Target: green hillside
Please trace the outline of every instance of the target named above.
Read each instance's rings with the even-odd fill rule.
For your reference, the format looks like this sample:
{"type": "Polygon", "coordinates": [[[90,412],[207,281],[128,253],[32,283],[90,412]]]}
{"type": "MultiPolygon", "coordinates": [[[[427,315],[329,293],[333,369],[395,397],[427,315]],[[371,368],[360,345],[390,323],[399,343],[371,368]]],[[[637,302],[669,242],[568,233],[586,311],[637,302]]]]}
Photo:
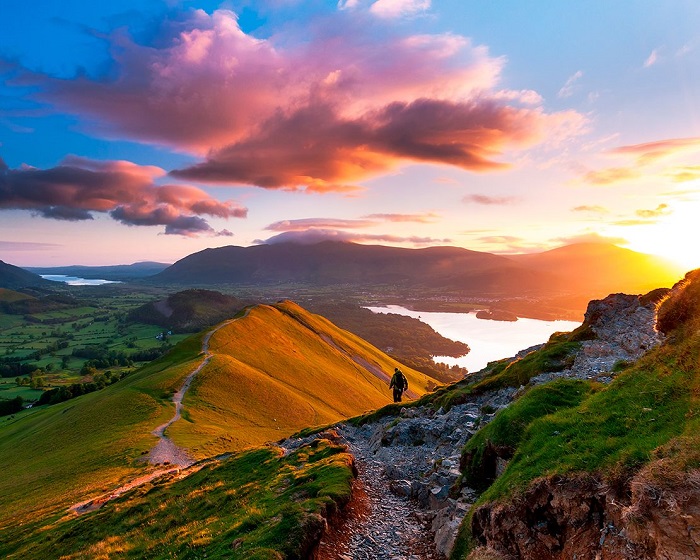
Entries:
{"type": "MultiPolygon", "coordinates": [[[[611,384],[602,386],[582,381],[556,382],[535,388],[502,412],[467,443],[462,460],[465,480],[484,492],[471,512],[483,523],[495,509],[516,515],[517,504],[527,503],[528,492],[536,486],[550,483],[561,486],[582,476],[594,477],[600,488],[617,489],[625,508],[635,513],[629,533],[650,531],[643,525],[654,517],[675,516],[673,505],[689,500],[687,481],[693,479],[700,464],[700,269],[688,274],[659,305],[657,328],[667,336],[666,342],[623,370],[611,384]],[[505,450],[511,458],[504,472],[494,480],[484,474],[495,470],[487,465],[490,450],[505,450]]],[[[479,542],[480,527],[469,515],[464,523],[452,558],[466,558],[470,548],[479,542]]],[[[582,494],[581,501],[592,499],[582,494]]],[[[696,519],[686,516],[689,524],[696,519]]],[[[539,521],[533,517],[533,526],[539,521]]]]}
{"type": "Polygon", "coordinates": [[[270,447],[243,452],[225,460],[194,468],[185,479],[170,474],[138,488],[105,505],[102,509],[79,516],[65,516],[45,531],[20,535],[16,533],[4,543],[0,539],[0,554],[4,558],[78,559],[211,558],[264,559],[307,558],[324,523],[322,516],[330,516],[349,500],[352,476],[351,459],[342,447],[324,439],[284,456],[280,448],[270,447]]]}
{"type": "MultiPolygon", "coordinates": [[[[274,306],[256,306],[216,332],[210,340],[211,361],[196,378],[184,400],[183,418],[170,428],[167,435],[198,458],[283,438],[304,427],[328,423],[387,404],[391,397],[386,382],[374,374],[390,374],[397,363],[366,342],[287,301],[274,306]]],[[[203,334],[190,337],[176,346],[169,354],[105,389],[59,404],[27,410],[0,423],[0,542],[12,534],[15,540],[61,518],[70,505],[109,492],[121,484],[154,470],[143,460],[157,440],[150,432],[173,416],[172,396],[182,385],[186,376],[202,363],[203,334]]],[[[431,382],[428,377],[405,368],[412,390],[420,396],[431,382]]]]}

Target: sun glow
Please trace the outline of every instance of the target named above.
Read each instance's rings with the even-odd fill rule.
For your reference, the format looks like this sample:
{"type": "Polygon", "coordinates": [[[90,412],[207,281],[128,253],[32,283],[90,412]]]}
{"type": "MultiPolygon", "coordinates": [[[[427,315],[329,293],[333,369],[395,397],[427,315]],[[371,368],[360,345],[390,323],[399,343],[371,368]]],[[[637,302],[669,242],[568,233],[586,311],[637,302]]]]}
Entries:
{"type": "Polygon", "coordinates": [[[687,271],[700,267],[700,196],[696,200],[679,205],[674,210],[672,214],[663,217],[654,225],[634,227],[625,231],[625,237],[630,241],[629,248],[640,252],[658,255],[672,261],[687,271]]]}

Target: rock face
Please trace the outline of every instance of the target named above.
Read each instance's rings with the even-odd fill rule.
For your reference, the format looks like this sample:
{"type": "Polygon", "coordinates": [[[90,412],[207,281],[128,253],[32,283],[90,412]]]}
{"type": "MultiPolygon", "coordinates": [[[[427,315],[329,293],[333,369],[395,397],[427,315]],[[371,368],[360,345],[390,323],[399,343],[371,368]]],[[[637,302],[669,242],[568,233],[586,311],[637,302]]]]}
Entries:
{"type": "Polygon", "coordinates": [[[584,325],[588,326],[594,335],[593,340],[583,340],[581,351],[577,354],[571,367],[559,372],[542,374],[532,379],[531,384],[542,383],[561,378],[596,379],[603,382],[610,382],[615,364],[636,361],[647,351],[663,342],[663,335],[655,329],[655,301],[648,301],[635,295],[613,294],[604,299],[591,301],[585,314],[584,325]]]}
{"type": "Polygon", "coordinates": [[[633,560],[649,559],[662,560],[688,560],[700,558],[700,495],[698,491],[699,473],[694,474],[671,489],[650,482],[647,472],[653,464],[629,481],[621,481],[617,487],[592,476],[562,478],[554,477],[537,481],[518,500],[504,504],[488,505],[478,508],[472,519],[472,531],[479,543],[509,556],[524,560],[596,560],[600,559],[633,560]]]}

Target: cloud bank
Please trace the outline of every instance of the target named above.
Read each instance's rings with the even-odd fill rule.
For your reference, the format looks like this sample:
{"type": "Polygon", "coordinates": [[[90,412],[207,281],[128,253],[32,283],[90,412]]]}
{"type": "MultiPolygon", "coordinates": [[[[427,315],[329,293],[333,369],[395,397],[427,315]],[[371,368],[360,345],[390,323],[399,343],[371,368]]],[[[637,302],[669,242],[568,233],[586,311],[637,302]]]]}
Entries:
{"type": "Polygon", "coordinates": [[[234,217],[243,218],[248,213],[246,209],[231,201],[220,202],[199,188],[182,185],[155,185],[154,179],[165,174],[162,169],[150,166],[141,166],[125,161],[96,161],[69,155],[57,166],[46,170],[27,166],[12,170],[0,158],[0,209],[12,209],[27,210],[46,218],[70,221],[92,220],[94,212],[105,213],[123,224],[135,226],[165,226],[164,233],[191,236],[202,234],[211,235],[231,235],[226,231],[216,232],[201,215],[227,219],[234,217]]]}
{"type": "MultiPolygon", "coordinates": [[[[576,112],[547,113],[537,105],[542,99],[533,92],[500,91],[497,84],[504,60],[490,56],[487,50],[456,34],[402,35],[383,19],[343,9],[300,30],[293,26],[265,40],[243,32],[233,12],[221,9],[209,14],[201,10],[182,12],[164,21],[144,45],[122,29],[109,34],[110,59],[102,76],[79,74],[71,79],[60,79],[38,72],[26,72],[22,82],[38,88],[37,99],[80,116],[85,127],[104,136],[126,138],[170,147],[202,156],[200,163],[172,172],[175,177],[215,184],[243,184],[275,189],[348,192],[356,189],[358,182],[408,163],[437,163],[482,173],[508,167],[503,155],[509,150],[531,147],[548,137],[577,133],[586,119],[576,112]]],[[[424,10],[431,4],[424,0],[378,0],[369,10],[390,15],[424,10]]]]}

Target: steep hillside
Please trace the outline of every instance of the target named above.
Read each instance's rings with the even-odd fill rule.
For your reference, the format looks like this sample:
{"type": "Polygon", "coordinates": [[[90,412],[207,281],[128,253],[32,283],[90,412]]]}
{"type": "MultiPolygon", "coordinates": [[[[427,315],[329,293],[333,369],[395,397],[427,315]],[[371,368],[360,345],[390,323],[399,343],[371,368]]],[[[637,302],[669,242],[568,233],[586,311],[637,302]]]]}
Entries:
{"type": "MultiPolygon", "coordinates": [[[[281,438],[306,427],[324,425],[380,407],[390,402],[389,379],[395,367],[401,365],[363,340],[337,327],[322,317],[309,313],[294,303],[284,302],[274,305],[259,305],[251,308],[245,316],[218,330],[211,338],[210,347],[213,358],[194,381],[185,401],[188,421],[174,425],[170,435],[177,444],[188,449],[194,457],[204,457],[232,448],[239,448],[281,438]]],[[[408,378],[412,395],[422,395],[435,382],[422,373],[401,366],[408,378]]]]}
{"type": "MultiPolygon", "coordinates": [[[[210,339],[211,359],[194,380],[183,401],[182,419],[172,425],[167,435],[197,458],[280,439],[304,427],[328,423],[387,404],[390,400],[386,377],[398,363],[362,340],[287,301],[274,306],[256,306],[221,328],[210,339]]],[[[8,535],[28,534],[62,517],[67,506],[109,491],[117,486],[153,470],[145,461],[158,440],[151,432],[173,416],[172,396],[182,387],[186,377],[202,363],[202,335],[196,335],[177,345],[169,354],[105,389],[51,406],[27,410],[0,423],[0,542],[8,535]]],[[[424,394],[430,378],[406,368],[412,391],[419,395],[424,394]]]]}
{"type": "Polygon", "coordinates": [[[480,544],[496,551],[494,558],[510,555],[524,559],[548,558],[566,560],[594,555],[627,560],[642,558],[696,558],[700,552],[700,541],[694,528],[700,524],[700,435],[700,392],[700,270],[688,274],[659,305],[657,325],[667,340],[632,364],[622,364],[617,377],[608,385],[592,385],[590,389],[577,388],[576,396],[564,406],[544,406],[537,393],[501,413],[485,432],[469,442],[463,463],[476,474],[488,448],[495,450],[507,443],[511,450],[499,456],[510,458],[505,469],[483,493],[465,524],[454,558],[466,558],[470,548],[480,544]]]}
{"type": "Polygon", "coordinates": [[[235,297],[222,294],[215,291],[199,289],[190,289],[170,295],[166,298],[146,304],[136,309],[128,315],[131,320],[158,325],[176,332],[197,332],[233,316],[239,311],[250,303],[235,297]]]}
{"type": "Polygon", "coordinates": [[[0,288],[15,290],[28,287],[45,287],[53,285],[53,283],[40,277],[39,275],[29,272],[23,269],[7,263],[0,261],[0,288]]]}

